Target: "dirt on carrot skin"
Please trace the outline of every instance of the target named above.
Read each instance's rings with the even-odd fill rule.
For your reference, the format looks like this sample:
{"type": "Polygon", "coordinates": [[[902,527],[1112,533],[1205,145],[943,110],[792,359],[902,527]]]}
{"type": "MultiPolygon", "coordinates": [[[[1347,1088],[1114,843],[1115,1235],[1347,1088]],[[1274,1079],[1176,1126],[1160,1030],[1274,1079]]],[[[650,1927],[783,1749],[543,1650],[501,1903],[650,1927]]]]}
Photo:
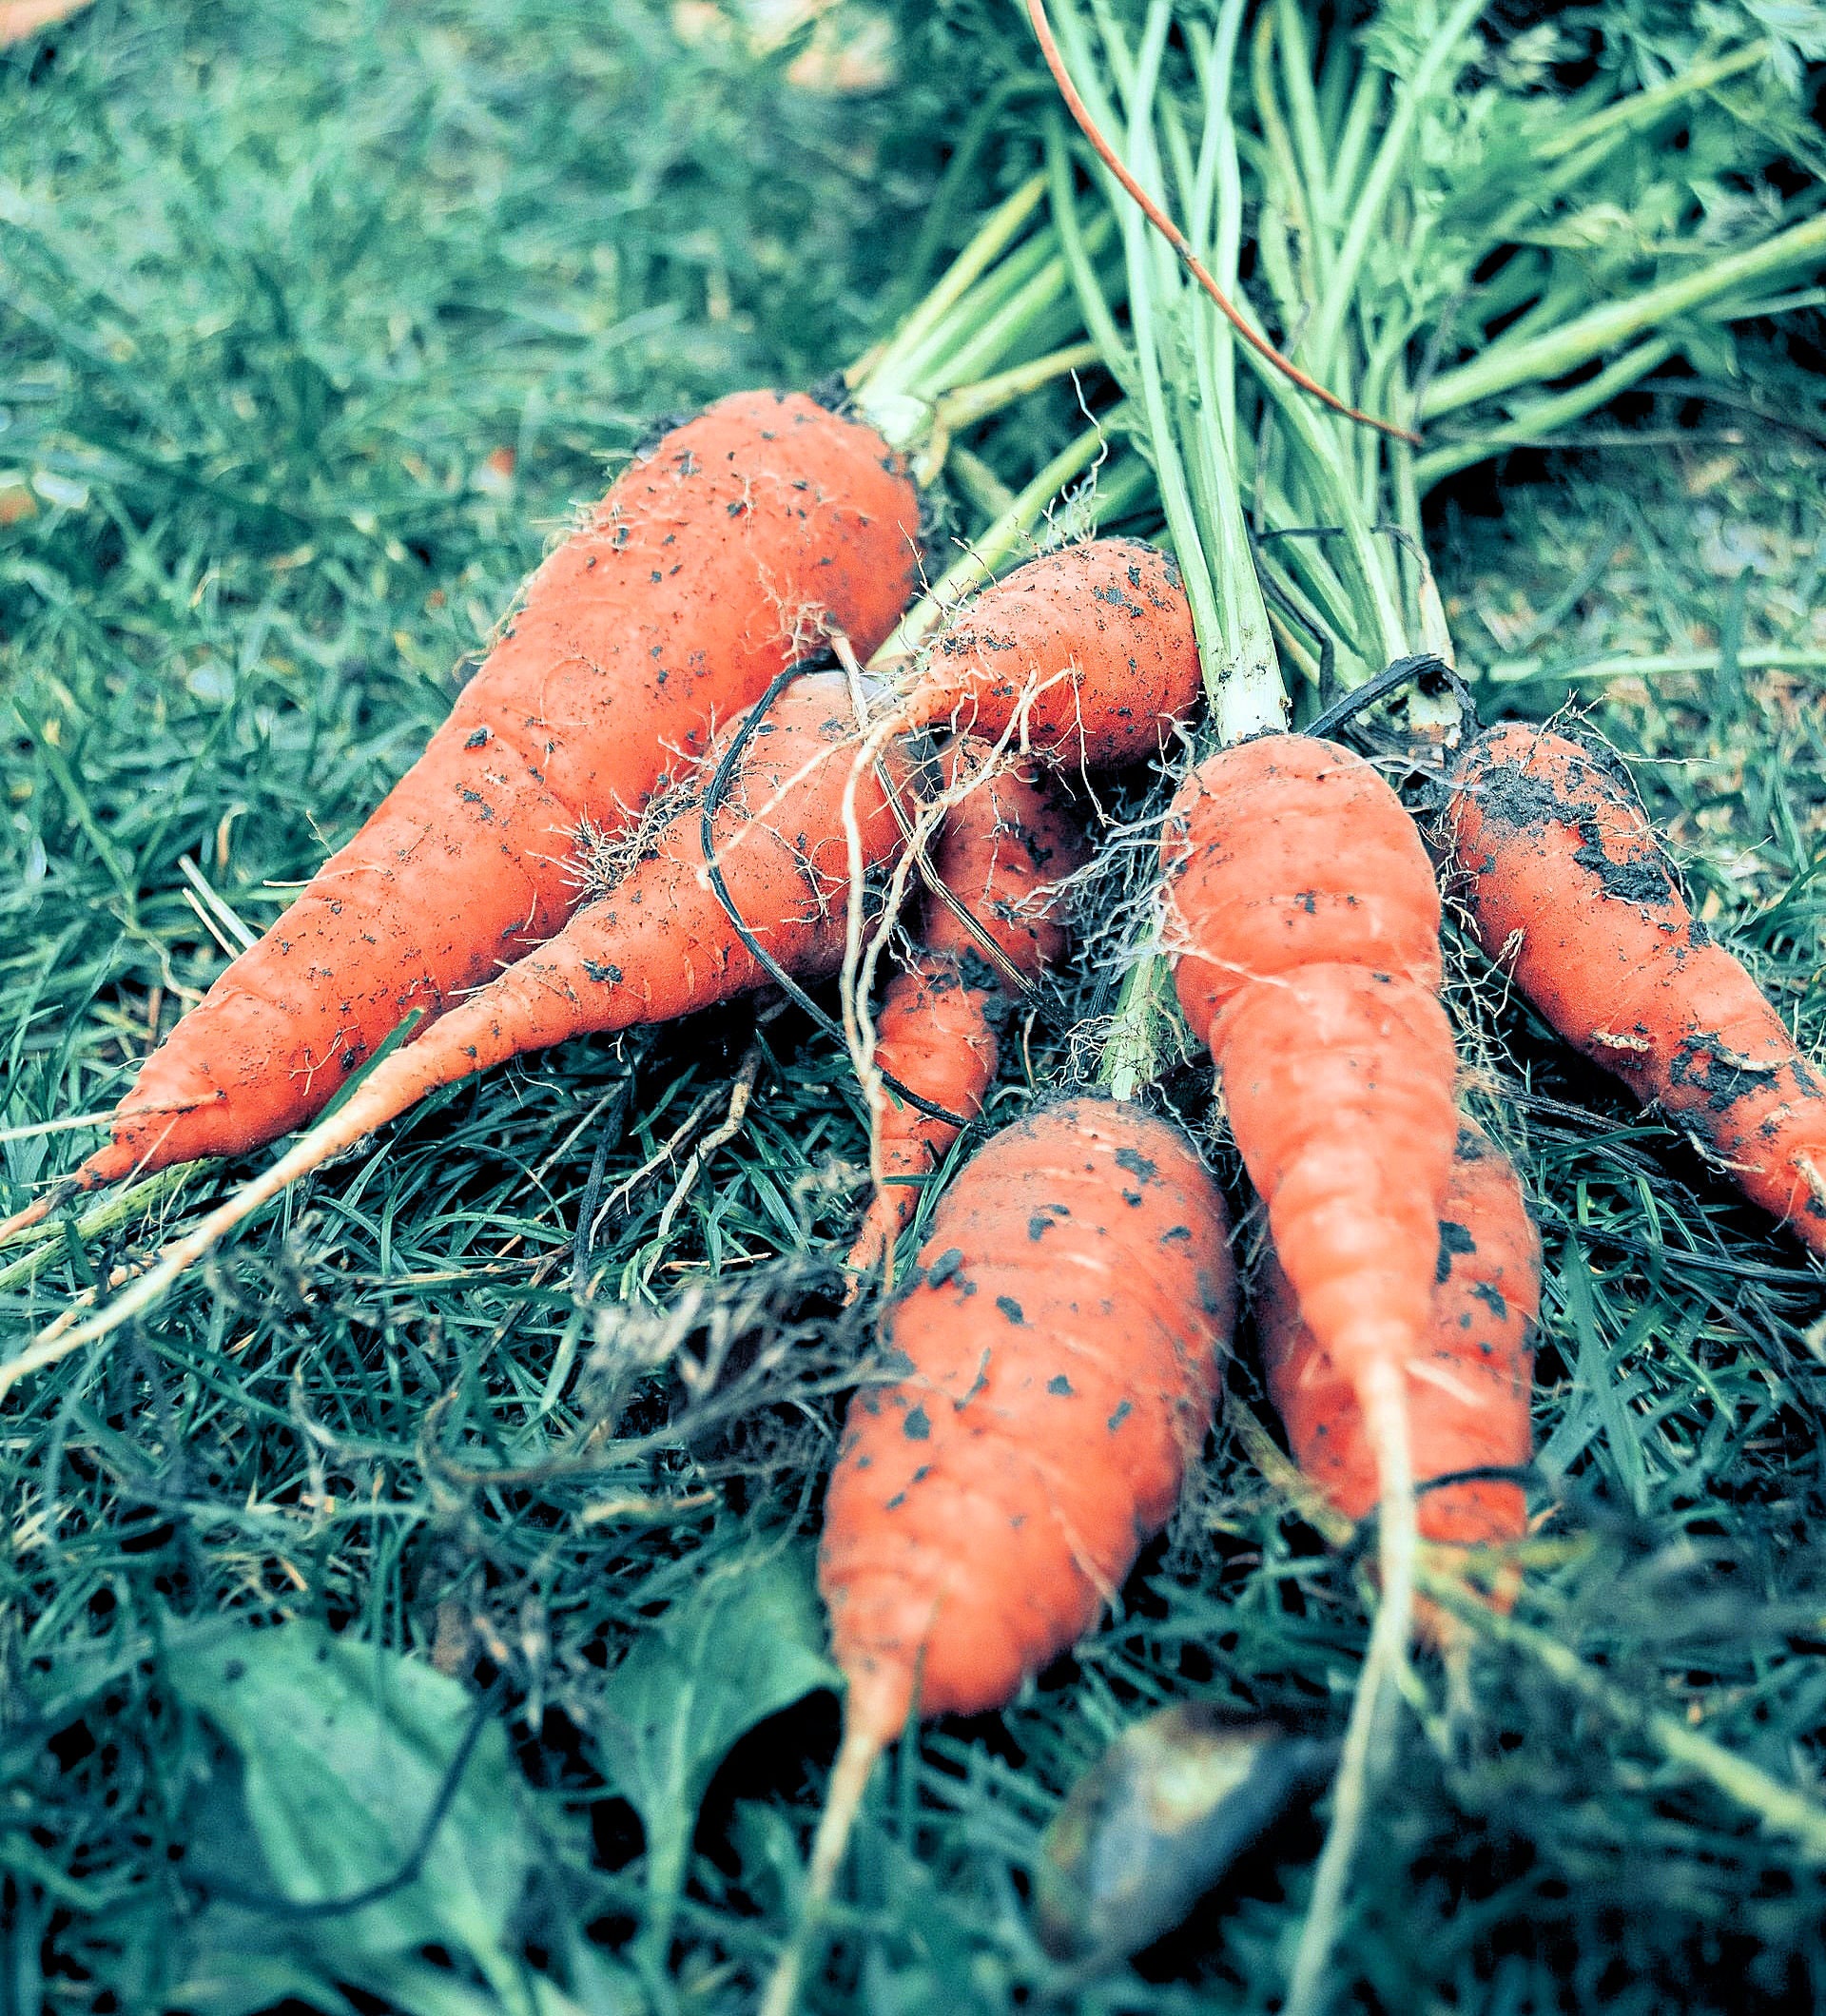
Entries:
{"type": "Polygon", "coordinates": [[[1518,723],[1489,729],[1461,762],[1444,828],[1457,873],[1454,888],[1485,950],[1553,1028],[1595,1062],[1688,1130],[1746,1195],[1789,1225],[1816,1252],[1826,1252],[1826,1082],[1741,964],[1699,924],[1622,767],[1567,738],[1518,723]]]}
{"type": "Polygon", "coordinates": [[[922,725],[945,725],[993,740],[1011,734],[1018,750],[1037,753],[1065,771],[1105,769],[1158,758],[1197,708],[1202,676],[1189,605],[1172,556],[1138,540],[1106,537],[1071,545],[1029,562],[982,591],[939,632],[923,654],[903,711],[922,725]]]}
{"type": "Polygon", "coordinates": [[[1081,1635],[1119,1586],[1144,1536],[1164,1524],[1209,1425],[1236,1307],[1227,1212],[1216,1187],[1175,1127],[1125,1103],[1083,1096],[1045,1106],[997,1134],[960,1174],[938,1208],[915,1271],[883,1321],[883,1351],[897,1383],[862,1389],[851,1403],[828,1493],[820,1570],[838,1660],[851,1678],[851,1715],[889,1739],[917,1696],[921,1714],[971,1713],[1006,1703],[1022,1680],[1081,1635]]]}
{"type": "Polygon", "coordinates": [[[74,1179],[83,1190],[200,1156],[245,1153],[309,1120],[411,1012],[429,1018],[561,926],[583,894],[567,842],[585,818],[607,826],[635,815],[671,764],[701,752],[715,725],[757,699],[767,683],[834,625],[865,654],[887,633],[917,582],[919,498],[902,461],[871,429],[835,416],[799,394],[735,393],[668,435],[619,477],[588,518],[536,571],[515,613],[424,752],[352,841],[331,857],[267,934],[231,965],[145,1066],[118,1111],[109,1141],[74,1179]]]}
{"type": "Polygon", "coordinates": [[[1457,1134],[1453,1037],[1441,1002],[1440,897],[1420,833],[1393,792],[1367,762],[1340,746],[1300,735],[1267,735],[1208,757],[1180,785],[1159,846],[1166,885],[1164,936],[1174,960],[1175,988],[1193,1032],[1216,1062],[1238,1151],[1266,1206],[1278,1252],[1310,1324],[1357,1389],[1376,1367],[1410,1358],[1428,1326],[1440,1215],[1457,1134]]]}
{"type": "MultiPolygon", "coordinates": [[[[1460,1545],[1504,1545],[1526,1531],[1526,1505],[1521,1483],[1486,1479],[1428,1489],[1432,1480],[1484,1467],[1520,1468],[1532,1459],[1533,1336],[1541,1291],[1541,1245],[1512,1166],[1480,1131],[1468,1124],[1461,1128],[1440,1231],[1431,1329],[1407,1372],[1420,1532],[1425,1539],[1460,1545]]],[[[1269,1392],[1285,1425],[1295,1458],[1341,1513],[1355,1522],[1373,1509],[1378,1492],[1375,1457],[1353,1392],[1300,1319],[1297,1302],[1270,1248],[1263,1255],[1252,1300],[1261,1336],[1269,1392]]]]}
{"type": "MultiPolygon", "coordinates": [[[[1083,863],[1088,850],[1082,827],[1038,763],[997,761],[988,746],[965,737],[947,755],[947,776],[965,792],[947,813],[932,863],[939,888],[928,893],[919,946],[903,969],[891,976],[875,1017],[875,1067],[964,1122],[976,1118],[998,1071],[1000,1037],[1023,986],[1033,984],[1061,956],[1067,941],[1063,882],[1083,863]],[[958,772],[964,764],[981,771],[973,785],[958,772]]],[[[877,1189],[851,1250],[850,1265],[861,1272],[880,1264],[915,1214],[923,1183],[931,1179],[962,1130],[956,1122],[918,1109],[883,1086],[871,1093],[871,1171],[877,1189]]]]}

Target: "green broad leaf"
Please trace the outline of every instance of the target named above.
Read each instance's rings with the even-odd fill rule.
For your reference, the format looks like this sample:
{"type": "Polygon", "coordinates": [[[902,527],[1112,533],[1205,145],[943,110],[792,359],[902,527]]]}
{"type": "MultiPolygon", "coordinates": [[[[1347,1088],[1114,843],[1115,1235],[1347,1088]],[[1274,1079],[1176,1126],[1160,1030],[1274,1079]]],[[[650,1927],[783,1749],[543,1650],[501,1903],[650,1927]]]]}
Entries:
{"type": "MultiPolygon", "coordinates": [[[[341,1960],[333,1924],[278,1917],[269,1911],[244,1909],[212,1896],[185,1923],[165,1955],[174,1968],[167,2002],[196,2016],[251,2016],[291,1999],[337,2016],[351,2016],[352,2006],[319,1966],[341,1960]]],[[[247,1814],[243,1773],[238,1754],[228,1754],[219,1759],[186,1815],[192,1860],[207,1871],[230,1875],[239,1888],[253,1894],[278,1894],[278,1888],[247,1814]]]]}
{"type": "MultiPolygon", "coordinates": [[[[213,1874],[231,1907],[234,1891],[270,1888],[300,1907],[350,1898],[398,1877],[409,1866],[473,1724],[476,1707],[468,1691],[422,1662],[299,1621],[262,1630],[205,1628],[181,1632],[170,1644],[166,1673],[175,1691],[231,1743],[243,1767],[242,1806],[266,1869],[253,1871],[234,1854],[234,1827],[206,1830],[195,1843],[196,1873],[206,1883],[213,1874]]],[[[360,1909],[287,1920],[284,1911],[271,1913],[276,1939],[301,1928],[319,1949],[402,1954],[433,1942],[468,1954],[493,1978],[509,1966],[502,1940],[530,1871],[532,1851],[525,1800],[499,1722],[491,1720],[475,1739],[415,1878],[360,1909]]]]}
{"type": "Polygon", "coordinates": [[[841,1686],[841,1677],[824,1654],[825,1633],[812,1584],[807,1549],[733,1558],[664,1615],[610,1678],[594,1723],[606,1776],[640,1815],[646,1840],[650,1912],[643,1944],[648,1956],[664,1958],[701,1802],[716,1769],[737,1740],[761,1722],[817,1690],[841,1686]]]}

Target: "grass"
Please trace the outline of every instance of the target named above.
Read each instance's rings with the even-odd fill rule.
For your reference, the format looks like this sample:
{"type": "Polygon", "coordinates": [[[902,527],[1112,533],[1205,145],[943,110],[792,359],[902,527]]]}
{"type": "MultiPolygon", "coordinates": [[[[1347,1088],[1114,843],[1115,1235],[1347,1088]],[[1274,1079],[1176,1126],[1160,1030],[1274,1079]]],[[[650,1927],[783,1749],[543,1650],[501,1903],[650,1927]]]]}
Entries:
{"type": "MultiPolygon", "coordinates": [[[[0,1433],[9,1515],[0,1592],[0,1862],[10,2006],[73,2009],[741,2009],[781,1939],[836,1725],[790,1603],[748,1636],[718,1590],[802,1580],[833,1422],[864,1339],[829,1292],[864,1161],[856,1095],[836,1055],[801,1021],[733,1010],[636,1044],[577,1043],[454,1093],[288,1202],[139,1329],[24,1388],[0,1433]],[[197,1680],[196,1634],[219,1619],[325,1627],[466,1683],[509,1739],[465,1764],[460,1825],[515,1881],[458,1923],[452,1882],[406,1884],[363,1910],[298,1917],[286,1785],[395,1829],[371,1873],[398,1873],[468,1713],[461,1695],[423,1708],[420,1774],[359,1774],[360,1689],[327,1747],[280,1712],[237,1735],[197,1680]],[[665,1142],[708,1096],[712,1118],[751,1043],[763,1053],[748,1121],[685,1193],[665,1142]],[[638,1703],[630,1654],[685,1617],[698,1651],[638,1703]],[[594,1162],[609,1189],[648,1169],[578,1268],[570,1245],[594,1162]],[[651,1851],[704,1807],[671,1923],[651,1851]],[[254,1905],[204,1892],[197,1870],[233,1871],[254,1905]],[[668,1777],[652,1745],[703,1767],[668,1777]]],[[[545,536],[654,417],[743,382],[806,382],[861,351],[919,265],[940,138],[967,117],[971,80],[921,61],[898,95],[836,102],[786,91],[728,39],[679,43],[663,10],[498,0],[284,8],[101,2],[81,24],[1,64],[0,658],[9,708],[0,1014],[8,1128],[109,1104],[146,1045],[226,962],[183,860],[255,930],[408,760],[545,536]]],[[[1462,1675],[1425,1666],[1353,1896],[1359,2006],[1486,2011],[1806,2008],[1826,1980],[1818,1867],[1639,1721],[1644,1709],[1816,1795],[1826,1694],[1819,1270],[1464,963],[1461,1000],[1483,1043],[1479,1106],[1522,1159],[1548,1248],[1534,1556],[1519,1638],[1483,1638],[1462,1675]],[[1540,1645],[1608,1684],[1571,1686],[1540,1645]]],[[[1573,689],[1637,766],[1713,923],[1748,953],[1816,1050],[1825,1037],[1817,869],[1826,822],[1818,478],[1804,361],[1765,344],[1753,378],[1783,423],[1668,402],[1622,417],[1639,437],[1454,482],[1432,529],[1455,630],[1487,704],[1542,714],[1573,689]],[[1709,669],[1605,670],[1620,656],[1709,669]]],[[[1314,1839],[1296,1826],[1139,1967],[1067,1987],[1036,1948],[1021,1899],[1044,1824],[1075,1777],[1138,1712],[1185,1696],[1339,1727],[1366,1636],[1356,1557],[1329,1552],[1243,1445],[1235,1414],[1112,1620],[1003,1716],[935,1730],[878,1783],[859,1838],[827,2007],[998,2009],[1043,1999],[1093,2012],[1268,2007],[1291,1948],[1314,1839]]],[[[156,1203],[0,1274],[14,1339],[219,1182],[196,1172],[156,1203]]],[[[87,1137],[27,1134],[3,1144],[14,1203],[87,1137]]],[[[1231,1405],[1265,1413],[1244,1342],[1231,1405]]],[[[1189,1071],[1167,1091],[1195,1119],[1208,1088],[1189,1071]]]]}

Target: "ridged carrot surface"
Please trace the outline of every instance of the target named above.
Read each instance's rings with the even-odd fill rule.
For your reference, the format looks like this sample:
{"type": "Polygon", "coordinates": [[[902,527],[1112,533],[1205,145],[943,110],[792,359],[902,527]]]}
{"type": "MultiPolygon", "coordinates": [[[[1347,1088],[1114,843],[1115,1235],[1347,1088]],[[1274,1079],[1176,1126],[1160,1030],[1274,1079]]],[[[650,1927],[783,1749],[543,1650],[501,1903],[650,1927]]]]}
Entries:
{"type": "Polygon", "coordinates": [[[1826,1253],[1826,1075],[1800,1053],[1783,1021],[1742,966],[1694,918],[1621,766],[1563,737],[1525,724],[1503,724],[1481,736],[1462,763],[1448,814],[1463,897],[1481,944],[1551,1026],[1584,1054],[1692,1132],[1750,1198],[1790,1226],[1816,1252],[1826,1253]]]}
{"type": "MultiPolygon", "coordinates": [[[[1083,833],[1038,765],[1002,762],[984,772],[947,814],[932,858],[934,874],[978,928],[975,932],[939,894],[928,894],[919,951],[888,982],[876,1016],[876,1066],[932,1103],[968,1120],[978,1115],[998,1070],[999,1034],[1014,1006],[1013,975],[1033,981],[1062,954],[1067,937],[1058,887],[1086,859],[1083,833]],[[986,952],[980,931],[1008,964],[1000,967],[986,952]]],[[[938,1170],[960,1129],[884,1089],[872,1100],[871,1163],[876,1192],[849,1257],[853,1269],[875,1268],[914,1215],[920,1193],[916,1181],[938,1170]]],[[[970,737],[959,743],[951,766],[953,786],[967,782],[960,767],[984,765],[985,746],[970,737]]]]}
{"type": "Polygon", "coordinates": [[[415,766],[259,942],[236,960],[147,1062],[119,1109],[109,1140],[79,1173],[85,1189],[199,1155],[243,1153],[292,1129],[317,1113],[411,1009],[437,1013],[558,928],[579,900],[573,840],[583,818],[611,824],[632,814],[680,755],[701,750],[712,727],[755,700],[770,679],[835,625],[865,654],[885,636],[914,589],[920,503],[902,464],[876,434],[797,395],[736,394],[668,435],[617,480],[589,519],[530,579],[523,605],[415,766]]]}
{"type": "Polygon", "coordinates": [[[1169,1123],[1116,1101],[1082,1097],[1040,1110],[997,1134],[961,1172],[938,1208],[917,1269],[883,1327],[894,1385],[864,1386],[851,1402],[826,1504],[820,1570],[837,1659],[847,1677],[846,1741],[878,1748],[897,1735],[916,1694],[923,1716],[994,1709],[1086,1630],[1119,1587],[1143,1539],[1165,1522],[1209,1425],[1234,1316],[1234,1285],[1223,1199],[1183,1137],[1169,1123]]]}
{"type": "Polygon", "coordinates": [[[993,741],[1012,732],[1014,747],[1032,751],[1063,769],[1114,767],[1158,754],[1173,744],[1175,725],[1191,720],[1201,693],[1201,670],[1189,604],[1171,556],[1141,542],[1112,537],[1070,545],[1024,565],[983,591],[936,634],[917,659],[895,718],[923,725],[947,724],[993,741]]]}
{"type": "Polygon", "coordinates": [[[1311,1332],[1358,1394],[1414,1357],[1430,1326],[1438,1231],[1456,1140],[1453,1038],[1441,1003],[1440,898],[1420,834],[1393,792],[1365,761],[1336,746],[1302,736],[1270,735],[1226,749],[1198,766],[1178,791],[1161,845],[1169,881],[1167,932],[1181,1008],[1215,1060],[1236,1146],[1267,1209],[1275,1248],[1311,1332]]]}
{"type": "MultiPolygon", "coordinates": [[[[1526,1465],[1532,1455],[1531,1397],[1534,1326],[1540,1302],[1540,1244],[1513,1167],[1478,1130],[1463,1128],[1441,1218],[1430,1325],[1420,1350],[1405,1367],[1416,1483],[1472,1469],[1526,1465]]],[[[1378,1464],[1354,1391],[1303,1320],[1292,1290],[1271,1250],[1264,1257],[1253,1300],[1260,1332],[1268,1388],[1300,1466],[1345,1517],[1360,1521],[1378,1502],[1378,1464]]],[[[1525,1502],[1520,1484],[1489,1479],[1423,1492],[1419,1502],[1418,1528],[1427,1540],[1468,1545],[1509,1543],[1526,1533],[1525,1502]]]]}

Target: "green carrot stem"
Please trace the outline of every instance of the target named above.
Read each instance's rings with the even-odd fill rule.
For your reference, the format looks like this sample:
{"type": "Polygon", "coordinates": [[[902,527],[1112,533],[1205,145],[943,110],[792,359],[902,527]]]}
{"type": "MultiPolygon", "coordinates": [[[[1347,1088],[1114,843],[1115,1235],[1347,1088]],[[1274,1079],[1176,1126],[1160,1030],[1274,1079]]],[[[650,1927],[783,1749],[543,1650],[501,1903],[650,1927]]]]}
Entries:
{"type": "MultiPolygon", "coordinates": [[[[1109,448],[1110,438],[1121,428],[1123,409],[1118,407],[1098,426],[1086,431],[1055,456],[1017,496],[1012,506],[983,532],[912,607],[871,662],[879,665],[910,652],[922,639],[962,599],[987,581],[1016,554],[1063,488],[1084,474],[1109,448]]],[[[1126,513],[1147,494],[1147,473],[1132,456],[1100,479],[1094,494],[1083,503],[1083,515],[1090,524],[1111,521],[1126,513]]]]}
{"type": "Polygon", "coordinates": [[[1327,185],[1327,148],[1323,138],[1306,21],[1298,0],[1279,0],[1274,17],[1274,40],[1279,54],[1282,82],[1293,142],[1297,149],[1304,187],[1309,193],[1308,224],[1313,236],[1314,283],[1321,292],[1329,285],[1332,246],[1330,226],[1321,199],[1327,185]]]}
{"type": "Polygon", "coordinates": [[[1016,494],[978,456],[966,449],[953,446],[947,455],[946,469],[951,481],[986,519],[997,520],[1015,507],[1016,494]]]}
{"type": "Polygon", "coordinates": [[[1152,953],[1138,961],[1125,978],[1099,1062],[1098,1081],[1120,1099],[1132,1099],[1157,1077],[1173,1055],[1185,1055],[1187,1049],[1175,1000],[1170,964],[1162,955],[1152,953]]]}
{"type": "Polygon", "coordinates": [[[1328,184],[1328,213],[1335,234],[1353,206],[1354,198],[1359,192],[1364,161],[1382,104],[1384,86],[1383,73],[1372,66],[1361,66],[1350,97],[1328,184]]]}
{"type": "Polygon", "coordinates": [[[904,355],[918,347],[1028,223],[1043,198],[1044,180],[1037,174],[1029,179],[990,214],[935,288],[908,317],[885,345],[852,368],[848,380],[854,388],[873,381],[891,388],[898,363],[904,355]]]}
{"type": "Polygon", "coordinates": [[[959,431],[997,413],[1021,397],[1072,372],[1090,368],[1098,362],[1101,353],[1096,340],[1082,340],[942,395],[935,404],[937,424],[948,431],[959,431]]]}
{"type": "Polygon", "coordinates": [[[1754,43],[1723,56],[1697,62],[1669,81],[1634,93],[1580,121],[1570,122],[1544,138],[1539,150],[1544,159],[1563,158],[1585,147],[1591,141],[1640,132],[1684,101],[1714,88],[1719,84],[1758,67],[1768,53],[1765,44],[1754,43]]]}
{"type": "Polygon", "coordinates": [[[1648,375],[1674,354],[1676,345],[1666,338],[1650,337],[1591,378],[1567,391],[1525,405],[1505,423],[1426,452],[1412,462],[1412,481],[1420,495],[1449,475],[1517,446],[1540,442],[1569,423],[1600,408],[1648,375]]]}
{"type": "Polygon", "coordinates": [[[1371,650],[1381,649],[1385,661],[1403,654],[1409,647],[1397,598],[1391,588],[1387,555],[1380,550],[1372,523],[1365,514],[1340,458],[1340,449],[1297,395],[1289,398],[1272,375],[1255,366],[1253,353],[1245,349],[1241,353],[1274,405],[1279,422],[1300,452],[1311,474],[1309,486],[1329,522],[1338,524],[1346,583],[1360,641],[1371,650]]]}
{"type": "MultiPolygon", "coordinates": [[[[1219,284],[1234,300],[1239,292],[1239,272],[1245,204],[1234,124],[1230,108],[1235,59],[1247,0],[1223,0],[1211,46],[1206,90],[1207,131],[1212,144],[1215,182],[1215,213],[1213,271],[1219,284]]],[[[1225,440],[1237,441],[1236,336],[1229,321],[1220,316],[1206,318],[1208,366],[1217,384],[1217,411],[1225,440]]]]}
{"type": "Polygon", "coordinates": [[[1309,184],[1295,157],[1293,139],[1282,111],[1275,87],[1273,56],[1278,14],[1272,7],[1259,14],[1251,40],[1250,61],[1254,112],[1275,171],[1275,181],[1291,231],[1301,251],[1305,283],[1295,274],[1279,307],[1291,346],[1303,347],[1292,336],[1308,320],[1307,312],[1326,285],[1333,248],[1318,243],[1318,226],[1308,201],[1309,184]]]}
{"type": "Polygon", "coordinates": [[[1809,271],[1826,249],[1826,208],[1744,251],[1721,257],[1699,271],[1657,285],[1627,299],[1596,306],[1559,329],[1517,347],[1501,341],[1467,364],[1434,378],[1423,400],[1423,415],[1429,419],[1525,384],[1559,378],[1668,320],[1793,270],[1809,271]]]}
{"type": "Polygon", "coordinates": [[[1486,0],[1459,0],[1428,43],[1418,66],[1398,90],[1393,117],[1389,122],[1357,201],[1325,297],[1319,301],[1306,351],[1311,370],[1324,380],[1332,371],[1344,316],[1355,296],[1365,260],[1380,227],[1393,181],[1410,140],[1419,110],[1431,92],[1442,68],[1456,58],[1462,42],[1485,8],[1486,0]]]}
{"type": "Polygon", "coordinates": [[[1133,392],[1134,359],[1131,344],[1117,333],[1111,302],[1105,293],[1083,240],[1073,184],[1072,157],[1060,114],[1050,113],[1045,131],[1048,185],[1052,211],[1084,322],[1109,371],[1127,391],[1133,392]]]}
{"type": "MultiPolygon", "coordinates": [[[[932,372],[929,396],[936,397],[955,382],[968,383],[1011,352],[1017,339],[1044,329],[1070,334],[1069,275],[1062,254],[1057,251],[996,312],[982,319],[979,325],[944,358],[942,375],[932,372]]],[[[1087,244],[1093,256],[1115,237],[1108,219],[1098,219],[1087,234],[1087,244]]]]}
{"type": "Polygon", "coordinates": [[[1719,311],[1719,320],[1746,320],[1773,318],[1826,304],[1826,287],[1814,286],[1777,297],[1744,302],[1719,311]]]}
{"type": "Polygon", "coordinates": [[[874,366],[858,396],[867,397],[880,391],[929,397],[952,383],[967,381],[970,371],[946,371],[947,361],[962,344],[973,341],[988,319],[998,315],[1042,271],[1055,250],[1050,230],[1043,224],[996,264],[917,342],[900,349],[889,369],[874,366]]]}

